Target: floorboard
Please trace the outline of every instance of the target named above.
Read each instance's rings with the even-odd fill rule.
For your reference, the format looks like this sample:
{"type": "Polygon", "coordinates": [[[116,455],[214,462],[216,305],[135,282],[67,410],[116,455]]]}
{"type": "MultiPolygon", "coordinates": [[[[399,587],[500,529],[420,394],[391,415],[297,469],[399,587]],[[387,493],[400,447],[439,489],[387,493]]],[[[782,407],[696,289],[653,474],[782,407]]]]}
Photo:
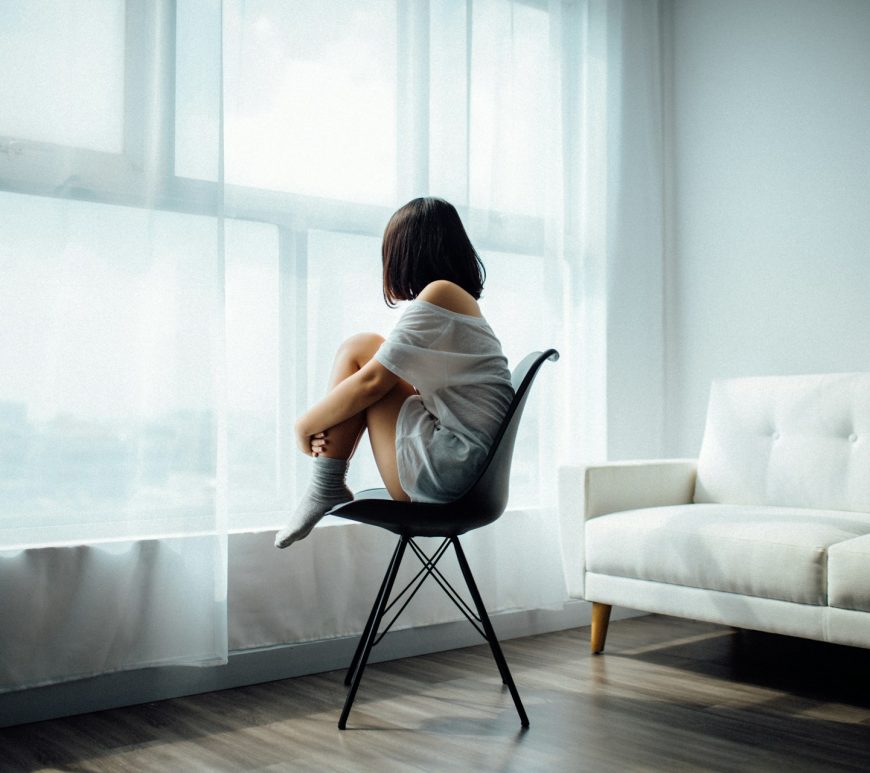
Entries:
{"type": "Polygon", "coordinates": [[[504,642],[504,650],[531,720],[530,730],[522,731],[508,691],[503,688],[487,645],[369,666],[345,732],[336,729],[345,691],[339,671],[0,730],[0,771],[394,771],[473,770],[487,771],[766,770],[870,770],[870,651],[651,615],[611,623],[605,653],[596,657],[588,654],[588,629],[572,630],[504,642]]]}

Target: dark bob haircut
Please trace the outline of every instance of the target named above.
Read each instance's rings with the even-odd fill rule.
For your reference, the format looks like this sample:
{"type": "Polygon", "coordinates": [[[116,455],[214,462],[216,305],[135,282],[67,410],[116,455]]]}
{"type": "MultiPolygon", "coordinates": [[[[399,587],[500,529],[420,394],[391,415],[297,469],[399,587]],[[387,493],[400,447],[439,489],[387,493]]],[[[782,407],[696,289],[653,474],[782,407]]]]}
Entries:
{"type": "Polygon", "coordinates": [[[383,295],[388,306],[396,306],[396,301],[413,300],[431,282],[441,279],[448,280],[460,286],[476,299],[480,298],[486,276],[483,263],[469,240],[456,209],[443,199],[427,197],[414,199],[394,213],[385,230],[382,246],[383,276],[383,295]]]}

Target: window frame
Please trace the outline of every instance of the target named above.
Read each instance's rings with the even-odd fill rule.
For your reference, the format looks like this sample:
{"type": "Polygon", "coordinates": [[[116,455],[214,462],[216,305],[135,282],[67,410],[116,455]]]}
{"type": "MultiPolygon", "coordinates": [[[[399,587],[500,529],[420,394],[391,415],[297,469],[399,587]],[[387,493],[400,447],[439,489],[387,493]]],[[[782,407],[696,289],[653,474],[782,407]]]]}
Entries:
{"type": "MultiPolygon", "coordinates": [[[[250,221],[273,225],[278,229],[279,320],[278,405],[276,412],[276,502],[304,483],[294,479],[294,439],[291,434],[296,406],[306,404],[309,361],[297,342],[305,339],[308,327],[307,284],[309,262],[307,236],[312,230],[380,237],[392,208],[182,177],[175,174],[177,0],[125,0],[125,86],[122,152],[115,154],[0,135],[0,187],[2,191],[250,221]],[[159,121],[145,120],[148,106],[140,96],[154,94],[161,109],[159,121]]],[[[412,175],[397,175],[398,198],[403,201],[428,188],[430,59],[429,44],[431,25],[428,2],[397,2],[397,137],[414,137],[414,142],[397,143],[397,168],[413,170],[412,175]]],[[[544,218],[468,207],[457,207],[480,252],[503,252],[547,256],[547,225],[544,218]]],[[[577,88],[580,76],[574,55],[562,55],[562,75],[577,88]]],[[[563,83],[562,97],[573,103],[563,107],[576,116],[580,99],[563,83]]],[[[466,0],[467,47],[471,45],[473,0],[466,0]]],[[[542,0],[518,0],[548,13],[548,4],[542,0]]],[[[466,103],[466,122],[470,127],[470,104],[466,103]]],[[[562,5],[577,8],[576,0],[570,0],[562,5]]]]}

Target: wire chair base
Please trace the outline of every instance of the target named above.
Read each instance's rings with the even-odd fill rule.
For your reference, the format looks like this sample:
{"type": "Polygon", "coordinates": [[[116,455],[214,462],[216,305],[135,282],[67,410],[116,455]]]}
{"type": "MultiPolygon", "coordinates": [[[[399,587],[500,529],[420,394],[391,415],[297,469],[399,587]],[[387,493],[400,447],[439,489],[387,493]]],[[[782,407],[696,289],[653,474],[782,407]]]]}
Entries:
{"type": "Polygon", "coordinates": [[[458,537],[446,537],[430,557],[411,537],[401,536],[392,557],[344,680],[349,687],[345,703],[338,724],[339,729],[345,729],[348,716],[353,705],[372,648],[380,642],[428,578],[432,577],[477,631],[489,644],[503,683],[510,691],[523,728],[529,727],[529,721],[474,579],[458,537]],[[436,566],[452,543],[458,563],[475,608],[466,603],[436,566]],[[393,586],[406,550],[409,545],[423,566],[400,592],[389,602],[393,586]],[[386,626],[378,633],[384,617],[407,594],[404,602],[386,626]]]}

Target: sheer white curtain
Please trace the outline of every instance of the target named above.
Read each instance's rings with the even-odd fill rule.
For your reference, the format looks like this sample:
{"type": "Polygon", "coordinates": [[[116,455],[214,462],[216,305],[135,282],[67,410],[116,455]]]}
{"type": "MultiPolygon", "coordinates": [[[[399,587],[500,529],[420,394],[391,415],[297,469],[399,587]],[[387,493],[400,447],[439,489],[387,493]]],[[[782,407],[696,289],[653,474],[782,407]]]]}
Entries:
{"type": "MultiPolygon", "coordinates": [[[[0,183],[0,362],[0,689],[155,663],[218,663],[230,650],[358,632],[391,550],[391,536],[369,528],[325,522],[305,541],[281,553],[270,542],[308,480],[308,461],[293,448],[292,420],[323,393],[334,350],[346,336],[365,329],[386,333],[402,313],[385,307],[380,292],[380,236],[391,212],[415,195],[440,195],[456,204],[489,272],[482,306],[513,365],[529,351],[556,346],[564,356],[541,372],[518,438],[509,511],[495,525],[469,535],[467,549],[487,604],[494,610],[560,606],[566,597],[561,545],[570,564],[573,535],[558,528],[557,464],[599,455],[606,444],[608,234],[614,234],[611,167],[619,145],[605,121],[613,60],[622,62],[620,44],[604,45],[617,20],[604,0],[153,0],[11,0],[0,30],[0,183]]],[[[407,609],[406,626],[454,619],[457,613],[434,592],[407,609]]],[[[380,483],[365,442],[352,464],[351,485],[358,489],[380,483]]]]}
{"type": "MultiPolygon", "coordinates": [[[[574,7],[574,18],[566,28],[580,34],[579,57],[574,66],[580,77],[581,111],[567,123],[579,142],[578,203],[565,218],[565,252],[569,269],[568,349],[572,358],[563,386],[573,392],[566,415],[560,454],[563,464],[660,454],[664,374],[663,304],[666,187],[664,118],[665,112],[662,36],[667,27],[660,0],[588,0],[574,7]]],[[[577,556],[583,552],[582,526],[576,520],[577,504],[584,492],[573,488],[575,475],[562,491],[562,544],[566,580],[571,597],[584,595],[577,556]]]]}
{"type": "Polygon", "coordinates": [[[183,177],[186,112],[197,111],[210,131],[195,138],[200,165],[220,177],[221,17],[193,30],[184,4],[106,0],[13,0],[4,4],[0,43],[0,301],[0,690],[146,665],[224,662],[227,654],[226,614],[225,273],[220,188],[190,190],[183,177]],[[185,38],[196,41],[197,71],[185,74],[185,38]],[[179,110],[173,97],[186,87],[193,97],[179,110]]]}
{"type": "MultiPolygon", "coordinates": [[[[263,428],[256,447],[275,451],[276,485],[261,490],[277,493],[272,510],[266,496],[233,496],[235,401],[230,389],[230,524],[240,532],[278,524],[308,477],[308,460],[294,453],[288,435],[294,413],[318,399],[324,390],[334,352],[345,337],[367,329],[386,334],[402,312],[386,308],[381,297],[380,238],[390,213],[416,195],[438,195],[456,204],[488,271],[482,309],[501,339],[512,366],[530,351],[557,346],[567,358],[541,374],[518,437],[509,510],[496,525],[467,536],[467,550],[492,610],[561,606],[566,597],[556,505],[556,471],[561,424],[578,405],[567,385],[576,364],[567,337],[566,312],[576,299],[565,291],[574,247],[565,245],[565,213],[578,206],[579,133],[561,128],[579,114],[579,50],[580,5],[502,0],[373,0],[362,4],[330,0],[228,0],[224,3],[227,213],[243,219],[255,211],[277,229],[276,253],[251,252],[246,265],[268,261],[276,279],[251,283],[250,307],[270,316],[270,351],[287,353],[274,376],[265,349],[230,349],[245,361],[245,377],[255,382],[265,367],[277,392],[249,404],[256,417],[238,415],[239,426],[263,428]],[[278,285],[285,289],[274,305],[269,299],[278,285]]],[[[233,534],[230,553],[230,646],[235,649],[359,632],[391,551],[391,536],[370,529],[327,522],[287,553],[268,552],[269,534],[233,534]],[[263,586],[287,588],[287,593],[263,595],[263,586]]],[[[458,612],[435,592],[409,607],[399,624],[412,625],[456,619],[458,612]]],[[[363,442],[351,465],[350,483],[356,489],[381,485],[368,445],[363,442]]]]}

